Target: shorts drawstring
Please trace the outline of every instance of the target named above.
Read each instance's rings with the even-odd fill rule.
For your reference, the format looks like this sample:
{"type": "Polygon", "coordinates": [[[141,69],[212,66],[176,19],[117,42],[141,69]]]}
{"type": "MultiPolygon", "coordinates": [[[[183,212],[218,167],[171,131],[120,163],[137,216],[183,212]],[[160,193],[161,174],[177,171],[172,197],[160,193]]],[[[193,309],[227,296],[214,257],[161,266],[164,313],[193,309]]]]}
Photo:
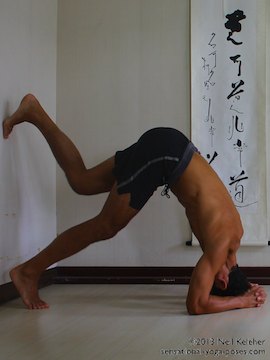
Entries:
{"type": "Polygon", "coordinates": [[[161,193],[161,196],[166,196],[169,200],[170,196],[169,193],[170,187],[169,189],[169,184],[165,184],[165,185],[161,193]]]}

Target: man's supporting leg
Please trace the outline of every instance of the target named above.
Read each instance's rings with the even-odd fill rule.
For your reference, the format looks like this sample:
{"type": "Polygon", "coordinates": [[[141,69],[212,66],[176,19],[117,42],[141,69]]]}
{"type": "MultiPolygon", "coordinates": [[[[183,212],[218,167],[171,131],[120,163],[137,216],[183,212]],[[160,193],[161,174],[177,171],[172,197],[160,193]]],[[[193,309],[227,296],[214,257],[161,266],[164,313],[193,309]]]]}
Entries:
{"type": "Polygon", "coordinates": [[[4,120],[3,125],[3,136],[7,139],[12,131],[14,126],[23,122],[29,122],[36,126],[41,132],[47,141],[58,163],[65,173],[68,180],[71,186],[77,193],[89,195],[104,192],[110,191],[115,180],[112,171],[114,164],[114,159],[113,157],[91,169],[87,169],[78,150],[69,138],[61,131],[47,114],[34,96],[30,94],[24,97],[18,109],[13,115],[4,120]]]}
{"type": "Polygon", "coordinates": [[[11,270],[10,275],[26,306],[30,309],[42,309],[48,307],[47,303],[40,299],[38,293],[38,281],[42,272],[51,265],[78,252],[94,242],[109,239],[116,235],[117,232],[127,225],[132,218],[139,212],[129,206],[130,196],[129,194],[118,195],[115,185],[114,186],[102,210],[98,216],[79,225],[73,227],[59,235],[51,244],[37,255],[28,261],[11,270]]]}

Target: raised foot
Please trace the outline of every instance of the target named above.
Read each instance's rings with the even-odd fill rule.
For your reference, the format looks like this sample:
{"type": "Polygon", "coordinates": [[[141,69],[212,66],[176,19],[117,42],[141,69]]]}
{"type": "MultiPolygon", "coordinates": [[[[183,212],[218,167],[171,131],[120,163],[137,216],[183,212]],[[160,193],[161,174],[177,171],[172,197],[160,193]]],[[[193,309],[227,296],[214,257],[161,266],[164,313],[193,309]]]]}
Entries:
{"type": "Polygon", "coordinates": [[[8,118],[4,120],[2,124],[3,132],[3,138],[6,139],[7,139],[12,131],[13,127],[12,123],[11,122],[10,118],[8,118]]]}
{"type": "Polygon", "coordinates": [[[14,126],[25,121],[33,122],[31,120],[37,110],[38,112],[39,110],[40,105],[36,98],[31,94],[29,94],[25,96],[24,97],[21,102],[20,105],[14,114],[13,114],[5,119],[2,124],[3,132],[3,139],[7,139],[12,131],[14,126]]]}
{"type": "Polygon", "coordinates": [[[45,309],[49,308],[49,305],[39,297],[38,292],[38,279],[36,276],[27,274],[24,270],[23,264],[16,267],[10,271],[10,276],[23,301],[27,308],[31,310],[34,309],[45,309]]]}

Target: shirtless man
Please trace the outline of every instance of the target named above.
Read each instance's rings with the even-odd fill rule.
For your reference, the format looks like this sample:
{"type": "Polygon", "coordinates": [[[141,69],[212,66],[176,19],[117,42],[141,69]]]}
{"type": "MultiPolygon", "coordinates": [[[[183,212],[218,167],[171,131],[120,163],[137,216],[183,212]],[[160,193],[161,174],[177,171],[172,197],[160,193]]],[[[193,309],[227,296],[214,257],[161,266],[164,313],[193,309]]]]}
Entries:
{"type": "Polygon", "coordinates": [[[164,128],[153,129],[144,134],[137,143],[123,151],[119,151],[112,157],[93,168],[87,170],[78,151],[72,142],[55,124],[49,117],[33,95],[28,94],[23,99],[17,111],[3,122],[3,136],[7,140],[14,126],[25,121],[33,124],[39,129],[47,141],[58,163],[65,173],[68,181],[74,191],[80,194],[89,195],[106,192],[110,192],[102,211],[95,217],[62,233],[46,248],[36,256],[11,270],[10,275],[25,305],[30,309],[40,309],[47,308],[48,304],[40,299],[38,292],[38,281],[42,272],[51,265],[74,254],[95,242],[112,238],[137,214],[158,186],[165,185],[165,194],[170,189],[184,207],[192,229],[200,243],[203,253],[192,274],[187,299],[187,309],[190,314],[199,314],[220,312],[232,309],[258,307],[265,303],[266,295],[261,286],[250,284],[246,287],[243,294],[232,296],[218,296],[210,294],[214,283],[220,291],[225,291],[229,285],[230,275],[237,266],[236,253],[239,247],[243,231],[239,215],[227,191],[217,175],[203,158],[199,154],[193,144],[181,133],[174,129],[164,128]]]}

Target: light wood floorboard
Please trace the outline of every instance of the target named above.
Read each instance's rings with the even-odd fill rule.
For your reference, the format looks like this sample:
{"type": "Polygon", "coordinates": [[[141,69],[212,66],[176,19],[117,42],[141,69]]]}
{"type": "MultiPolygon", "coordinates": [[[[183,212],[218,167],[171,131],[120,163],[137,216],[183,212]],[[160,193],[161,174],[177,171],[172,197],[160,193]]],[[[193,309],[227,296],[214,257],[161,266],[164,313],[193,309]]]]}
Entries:
{"type": "MultiPolygon", "coordinates": [[[[185,307],[185,298],[188,286],[182,285],[53,285],[41,290],[41,297],[50,303],[50,309],[30,311],[25,309],[19,299],[2,305],[0,309],[0,360],[119,360],[196,359],[200,358],[211,359],[255,359],[262,360],[270,358],[270,307],[267,302],[262,308],[240,310],[217,314],[198,316],[188,316],[185,307]]],[[[270,285],[266,290],[270,296],[270,285]]]]}

